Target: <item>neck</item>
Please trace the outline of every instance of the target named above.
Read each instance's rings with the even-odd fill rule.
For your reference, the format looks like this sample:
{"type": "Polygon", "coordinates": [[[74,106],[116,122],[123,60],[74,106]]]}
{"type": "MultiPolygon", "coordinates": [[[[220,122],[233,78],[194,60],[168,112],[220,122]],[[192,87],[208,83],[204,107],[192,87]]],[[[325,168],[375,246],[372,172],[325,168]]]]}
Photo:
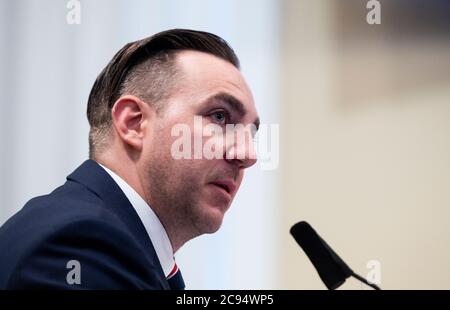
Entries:
{"type": "Polygon", "coordinates": [[[117,158],[117,156],[113,156],[106,152],[100,156],[92,158],[98,163],[108,168],[121,178],[140,195],[157,216],[165,229],[171,243],[174,254],[189,240],[194,238],[199,235],[192,232],[186,232],[181,229],[179,229],[185,225],[173,221],[173,217],[167,216],[163,206],[158,205],[156,202],[152,202],[149,196],[144,189],[144,187],[138,172],[139,170],[136,163],[127,158],[117,158]]]}
{"type": "MultiPolygon", "coordinates": [[[[163,216],[158,216],[161,222],[165,228],[172,246],[174,253],[175,253],[188,241],[200,235],[200,234],[187,231],[188,230],[182,230],[183,224],[175,223],[169,219],[168,219],[163,216]]],[[[166,214],[163,212],[159,212],[159,214],[166,214]]],[[[157,211],[154,212],[158,215],[157,211]]]]}

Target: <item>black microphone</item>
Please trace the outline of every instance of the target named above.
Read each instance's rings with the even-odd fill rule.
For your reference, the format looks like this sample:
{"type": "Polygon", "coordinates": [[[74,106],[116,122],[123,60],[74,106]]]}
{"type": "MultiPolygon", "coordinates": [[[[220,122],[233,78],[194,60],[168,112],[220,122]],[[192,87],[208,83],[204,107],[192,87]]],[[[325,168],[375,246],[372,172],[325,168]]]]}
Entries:
{"type": "Polygon", "coordinates": [[[301,221],[293,226],[290,230],[291,234],[304,251],[316,269],[321,279],[328,289],[332,290],[336,289],[344,283],[346,279],[352,276],[360,281],[377,290],[381,290],[378,286],[372,283],[370,283],[364,278],[354,272],[331,248],[317,233],[307,222],[301,221]]]}

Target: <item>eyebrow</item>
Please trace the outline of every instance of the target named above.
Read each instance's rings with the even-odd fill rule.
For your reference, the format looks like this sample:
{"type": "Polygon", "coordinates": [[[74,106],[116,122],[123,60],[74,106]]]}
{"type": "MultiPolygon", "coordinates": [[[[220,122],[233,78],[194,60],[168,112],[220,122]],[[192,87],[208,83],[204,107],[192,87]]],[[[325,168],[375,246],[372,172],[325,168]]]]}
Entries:
{"type": "MultiPolygon", "coordinates": [[[[207,102],[216,101],[221,101],[225,103],[242,117],[246,115],[248,112],[243,103],[233,95],[226,93],[222,92],[211,96],[211,97],[206,100],[207,102]]],[[[253,123],[257,130],[259,129],[260,121],[259,117],[257,117],[253,123]]]]}

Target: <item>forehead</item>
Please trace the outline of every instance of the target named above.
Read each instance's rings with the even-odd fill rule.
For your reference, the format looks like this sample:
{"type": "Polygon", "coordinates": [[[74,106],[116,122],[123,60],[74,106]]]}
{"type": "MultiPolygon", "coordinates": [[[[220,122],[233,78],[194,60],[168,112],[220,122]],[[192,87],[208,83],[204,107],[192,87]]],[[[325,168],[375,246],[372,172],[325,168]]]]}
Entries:
{"type": "Polygon", "coordinates": [[[182,51],[177,56],[177,63],[182,75],[181,87],[183,92],[188,92],[191,96],[207,98],[215,93],[228,93],[241,101],[246,107],[250,114],[256,114],[252,93],[239,70],[230,63],[215,56],[205,53],[194,51],[182,51]]]}

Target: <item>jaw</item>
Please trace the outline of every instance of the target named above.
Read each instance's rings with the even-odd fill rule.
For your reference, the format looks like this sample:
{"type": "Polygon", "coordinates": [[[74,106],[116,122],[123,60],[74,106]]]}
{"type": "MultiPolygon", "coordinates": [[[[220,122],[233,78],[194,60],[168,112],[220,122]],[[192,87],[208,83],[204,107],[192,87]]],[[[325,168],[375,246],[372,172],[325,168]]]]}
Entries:
{"type": "Polygon", "coordinates": [[[229,203],[223,204],[217,204],[217,202],[203,201],[198,204],[195,212],[192,213],[192,223],[196,229],[199,235],[207,233],[210,234],[215,232],[221,227],[225,213],[229,207],[229,203]]]}

